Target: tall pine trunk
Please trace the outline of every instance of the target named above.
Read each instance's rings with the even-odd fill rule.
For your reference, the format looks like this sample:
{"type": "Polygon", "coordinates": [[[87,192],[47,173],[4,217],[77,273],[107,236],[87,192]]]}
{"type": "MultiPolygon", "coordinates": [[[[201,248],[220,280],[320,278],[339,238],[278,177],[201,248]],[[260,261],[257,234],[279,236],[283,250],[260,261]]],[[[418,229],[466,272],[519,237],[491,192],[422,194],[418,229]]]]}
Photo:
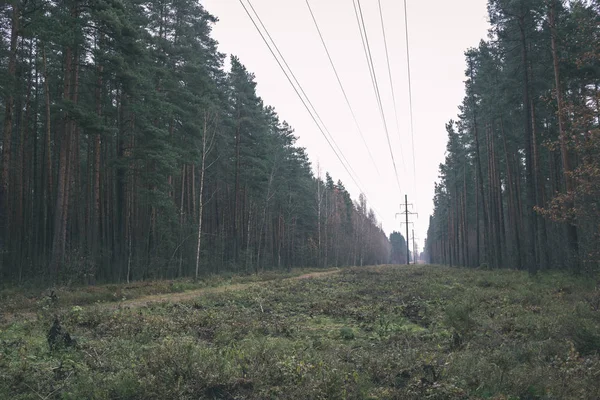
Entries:
{"type": "Polygon", "coordinates": [[[10,197],[11,197],[10,178],[14,107],[14,94],[16,90],[16,79],[17,47],[19,32],[20,11],[17,1],[13,1],[10,33],[10,44],[8,66],[8,74],[9,90],[7,90],[3,128],[2,167],[0,178],[0,227],[5,231],[0,231],[0,274],[3,274],[3,265],[10,261],[10,257],[6,257],[7,248],[11,245],[9,240],[11,229],[11,225],[10,221],[12,213],[10,197]]]}
{"type": "MultiPolygon", "coordinates": [[[[489,228],[488,207],[487,209],[483,181],[483,176],[481,164],[481,156],[478,126],[476,107],[475,101],[473,97],[473,93],[471,93],[472,114],[473,124],[473,130],[475,141],[475,153],[477,172],[477,182],[482,205],[484,221],[483,239],[485,251],[484,249],[485,260],[489,263],[489,228]]],[[[474,76],[473,72],[473,61],[469,59],[469,64],[471,84],[473,84],[473,80],[474,76]]],[[[478,244],[478,264],[482,264],[479,258],[479,242],[478,244]]],[[[478,236],[478,242],[479,240],[479,234],[478,236]]]]}
{"type": "Polygon", "coordinates": [[[527,188],[527,198],[525,214],[528,220],[528,233],[529,239],[527,244],[528,252],[528,269],[530,273],[534,273],[538,270],[536,248],[536,233],[537,225],[534,210],[536,194],[535,177],[533,157],[533,143],[532,120],[530,103],[528,61],[529,61],[527,40],[525,32],[525,16],[519,17],[519,25],[523,82],[523,105],[524,113],[525,141],[526,174],[527,188]]]}
{"type": "Polygon", "coordinates": [[[202,229],[204,205],[203,192],[204,194],[204,185],[206,169],[206,157],[208,153],[207,145],[208,125],[208,116],[205,112],[204,121],[202,143],[202,157],[200,169],[200,184],[198,200],[199,207],[198,210],[198,223],[197,242],[196,251],[195,274],[195,279],[198,281],[202,240],[202,229]]]}
{"type": "MultiPolygon", "coordinates": [[[[558,111],[559,136],[561,157],[563,169],[563,175],[567,193],[572,195],[574,188],[574,183],[571,174],[571,167],[567,144],[567,136],[565,126],[565,116],[563,95],[561,87],[560,71],[557,40],[556,5],[556,0],[550,0],[549,13],[548,17],[551,30],[551,43],[553,62],[555,85],[555,95],[557,103],[558,111]]],[[[567,222],[567,240],[570,252],[569,257],[572,261],[577,270],[578,268],[577,256],[579,252],[578,245],[578,237],[577,228],[573,222],[567,222]]],[[[572,203],[566,205],[572,207],[572,203]]]]}
{"type": "MultiPolygon", "coordinates": [[[[50,272],[56,276],[58,275],[60,265],[64,259],[66,235],[66,227],[68,203],[69,177],[69,170],[72,135],[72,128],[71,117],[66,111],[63,118],[63,129],[60,146],[58,174],[58,184],[56,204],[54,212],[55,216],[54,227],[54,233],[52,251],[52,258],[50,268],[50,272]]],[[[65,68],[63,98],[67,102],[72,100],[72,91],[71,87],[73,83],[74,59],[72,46],[68,46],[65,51],[65,68]]]]}

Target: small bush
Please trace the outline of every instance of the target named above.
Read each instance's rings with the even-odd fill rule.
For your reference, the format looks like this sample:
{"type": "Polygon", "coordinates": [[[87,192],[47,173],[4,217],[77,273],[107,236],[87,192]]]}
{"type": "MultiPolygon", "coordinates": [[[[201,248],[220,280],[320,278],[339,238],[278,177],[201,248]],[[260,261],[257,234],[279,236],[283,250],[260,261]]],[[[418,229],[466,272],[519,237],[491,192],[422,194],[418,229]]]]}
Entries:
{"type": "Polygon", "coordinates": [[[474,305],[469,301],[466,301],[450,305],[446,308],[445,323],[452,328],[462,336],[465,336],[470,333],[472,329],[476,326],[476,322],[471,315],[474,309],[474,305]]]}
{"type": "Polygon", "coordinates": [[[345,340],[351,340],[355,339],[355,334],[353,329],[348,327],[343,327],[341,328],[340,329],[340,337],[345,340]]]}
{"type": "Polygon", "coordinates": [[[594,326],[589,322],[583,321],[577,322],[573,322],[574,326],[572,328],[571,337],[575,346],[577,351],[582,355],[587,356],[593,354],[598,354],[600,351],[600,332],[598,327],[594,326]]]}

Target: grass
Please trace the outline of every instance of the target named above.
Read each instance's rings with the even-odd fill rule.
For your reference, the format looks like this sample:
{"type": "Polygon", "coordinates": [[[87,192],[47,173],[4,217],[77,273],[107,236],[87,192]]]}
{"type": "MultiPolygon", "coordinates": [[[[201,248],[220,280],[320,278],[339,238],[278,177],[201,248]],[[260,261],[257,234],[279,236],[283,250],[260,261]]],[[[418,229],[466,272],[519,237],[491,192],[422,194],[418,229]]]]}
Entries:
{"type": "Polygon", "coordinates": [[[46,303],[51,303],[50,296],[52,292],[56,296],[53,302],[58,308],[76,305],[82,306],[103,303],[117,303],[153,295],[181,293],[207,288],[223,287],[236,284],[242,284],[290,278],[315,272],[330,271],[335,271],[335,269],[326,270],[314,269],[294,269],[287,273],[272,271],[268,271],[257,274],[242,275],[238,274],[225,274],[205,276],[197,281],[190,279],[142,281],[129,284],[110,284],[91,286],[56,286],[49,288],[42,288],[38,286],[26,287],[0,287],[0,324],[2,313],[23,313],[34,312],[46,303]]]}
{"type": "MultiPolygon", "coordinates": [[[[9,323],[0,330],[0,398],[21,399],[451,399],[600,399],[600,294],[596,280],[549,272],[532,277],[522,272],[455,269],[432,266],[347,268],[339,273],[312,279],[271,279],[233,291],[208,293],[182,302],[155,302],[131,308],[107,308],[97,304],[81,307],[79,303],[37,304],[37,318],[9,323]],[[78,340],[75,347],[50,352],[45,336],[56,313],[65,329],[78,340]]],[[[78,291],[74,291],[72,299],[85,298],[78,291]]]]}

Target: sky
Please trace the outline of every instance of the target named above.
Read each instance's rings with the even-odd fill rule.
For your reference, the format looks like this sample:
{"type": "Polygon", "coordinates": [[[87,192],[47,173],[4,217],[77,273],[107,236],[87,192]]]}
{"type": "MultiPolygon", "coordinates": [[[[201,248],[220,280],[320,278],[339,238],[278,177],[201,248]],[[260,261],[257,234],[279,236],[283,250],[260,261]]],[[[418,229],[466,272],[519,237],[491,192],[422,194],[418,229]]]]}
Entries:
{"type": "Polygon", "coordinates": [[[256,78],[258,95],[295,129],[299,145],[306,148],[315,173],[319,168],[322,178],[328,171],[336,182],[339,178],[355,200],[364,191],[369,206],[373,208],[386,233],[397,230],[405,234],[404,216],[396,215],[404,210],[404,196],[408,194],[409,210],[419,214],[411,218],[419,248],[423,245],[433,207],[434,182],[438,180],[439,164],[444,161],[446,141],[445,123],[456,118],[464,93],[465,50],[476,46],[487,34],[488,26],[486,0],[407,0],[407,6],[412,80],[413,128],[411,132],[403,0],[381,0],[393,86],[389,77],[380,15],[377,0],[363,0],[361,4],[389,136],[389,146],[363,48],[352,0],[308,0],[312,9],[358,123],[353,118],[319,37],[305,0],[250,0],[253,6],[322,120],[356,175],[356,184],[342,165],[296,94],[238,0],[202,0],[204,7],[219,20],[213,29],[213,36],[219,43],[219,51],[237,57],[256,78]],[[398,180],[393,165],[390,148],[394,154],[398,180]],[[392,94],[393,87],[396,101],[395,109],[392,94]]]}

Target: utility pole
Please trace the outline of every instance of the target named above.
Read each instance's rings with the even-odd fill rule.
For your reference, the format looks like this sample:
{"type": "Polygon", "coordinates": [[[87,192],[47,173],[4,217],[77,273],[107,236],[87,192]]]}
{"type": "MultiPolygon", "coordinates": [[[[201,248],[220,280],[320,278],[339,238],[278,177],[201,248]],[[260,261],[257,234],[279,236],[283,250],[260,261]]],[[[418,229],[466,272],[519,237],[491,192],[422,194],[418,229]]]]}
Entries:
{"type": "MultiPolygon", "coordinates": [[[[417,215],[418,217],[418,213],[414,213],[409,211],[408,207],[413,205],[408,203],[407,195],[405,195],[405,202],[404,204],[405,210],[398,214],[395,215],[397,216],[403,214],[405,214],[405,222],[401,222],[406,224],[406,234],[405,241],[406,239],[407,263],[405,264],[410,265],[410,245],[409,228],[408,226],[413,222],[409,222],[409,215],[417,215]]],[[[413,230],[413,248],[414,246],[414,228],[413,230]]]]}

